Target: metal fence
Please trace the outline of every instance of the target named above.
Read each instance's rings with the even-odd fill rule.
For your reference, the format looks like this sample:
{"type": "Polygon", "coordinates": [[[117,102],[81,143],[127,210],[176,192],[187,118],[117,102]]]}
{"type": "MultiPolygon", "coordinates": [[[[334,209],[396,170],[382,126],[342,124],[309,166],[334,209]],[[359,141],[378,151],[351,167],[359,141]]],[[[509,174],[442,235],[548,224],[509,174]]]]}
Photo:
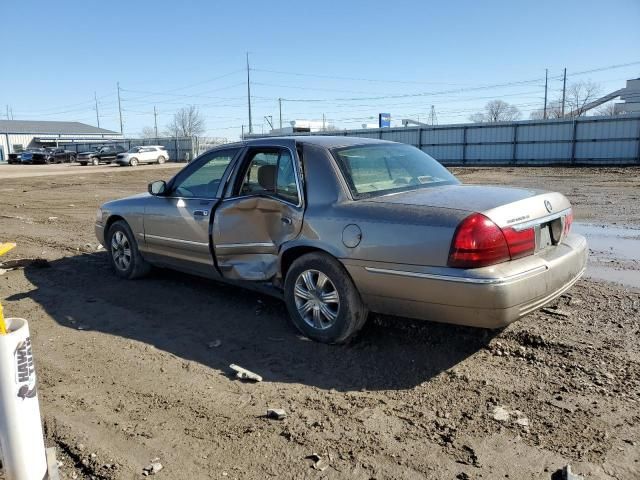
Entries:
{"type": "Polygon", "coordinates": [[[163,146],[167,149],[171,161],[189,161],[194,158],[198,151],[198,141],[196,137],[189,137],[177,138],[166,137],[162,138],[126,139],[120,140],[84,143],[72,143],[64,144],[64,149],[79,152],[89,151],[97,147],[105,145],[119,145],[128,150],[132,147],[144,145],[159,145],[163,146]]]}
{"type": "Polygon", "coordinates": [[[640,114],[603,117],[581,117],[569,119],[429,126],[353,130],[313,133],[321,135],[338,135],[384,139],[414,145],[446,165],[640,165],[640,114]]]}

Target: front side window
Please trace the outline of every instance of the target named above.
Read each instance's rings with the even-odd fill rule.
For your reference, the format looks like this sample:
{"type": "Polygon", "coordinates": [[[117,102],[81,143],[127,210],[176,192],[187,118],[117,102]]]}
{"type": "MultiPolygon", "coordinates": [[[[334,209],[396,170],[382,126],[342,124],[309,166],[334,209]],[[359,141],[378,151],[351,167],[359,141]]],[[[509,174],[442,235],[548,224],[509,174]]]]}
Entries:
{"type": "Polygon", "coordinates": [[[400,144],[374,144],[340,148],[332,151],[355,198],[367,197],[408,190],[447,184],[455,184],[460,183],[450,172],[434,159],[427,154],[412,146],[400,144]]]}
{"type": "Polygon", "coordinates": [[[273,195],[296,205],[300,204],[296,180],[296,174],[294,166],[294,161],[289,151],[284,149],[253,150],[249,155],[250,160],[244,174],[238,193],[240,195],[273,195]]]}
{"type": "Polygon", "coordinates": [[[218,188],[228,166],[238,151],[238,149],[231,149],[227,150],[207,153],[204,158],[198,160],[198,166],[193,170],[186,174],[185,178],[179,178],[176,183],[173,190],[174,196],[193,198],[214,198],[217,196],[218,188]]]}

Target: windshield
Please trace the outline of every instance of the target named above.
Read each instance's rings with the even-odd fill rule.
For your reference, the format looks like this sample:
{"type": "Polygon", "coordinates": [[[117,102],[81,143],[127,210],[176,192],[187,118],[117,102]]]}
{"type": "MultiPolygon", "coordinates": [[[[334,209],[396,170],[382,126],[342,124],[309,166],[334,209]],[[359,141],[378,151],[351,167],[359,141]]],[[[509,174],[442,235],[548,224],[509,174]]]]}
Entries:
{"type": "Polygon", "coordinates": [[[140,151],[140,147],[133,147],[128,150],[128,153],[138,153],[140,151]]]}
{"type": "Polygon", "coordinates": [[[358,198],[438,185],[449,184],[458,184],[459,182],[450,172],[429,155],[412,146],[400,144],[377,144],[334,149],[334,154],[354,196],[358,198]]]}

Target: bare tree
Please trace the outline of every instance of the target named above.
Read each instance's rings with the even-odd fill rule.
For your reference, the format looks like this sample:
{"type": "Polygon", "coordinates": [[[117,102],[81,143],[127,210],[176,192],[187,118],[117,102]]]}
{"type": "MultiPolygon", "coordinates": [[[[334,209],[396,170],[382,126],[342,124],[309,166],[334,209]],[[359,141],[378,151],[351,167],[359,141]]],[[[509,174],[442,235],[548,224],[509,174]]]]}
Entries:
{"type": "Polygon", "coordinates": [[[147,126],[143,127],[140,133],[141,138],[156,138],[157,136],[154,128],[152,127],[147,126]]]}
{"type": "Polygon", "coordinates": [[[601,89],[600,85],[590,81],[581,81],[570,84],[567,88],[566,93],[566,109],[565,107],[566,116],[575,117],[584,116],[588,110],[584,107],[598,98],[601,89]]]}
{"type": "MultiPolygon", "coordinates": [[[[559,99],[548,103],[546,113],[546,119],[557,119],[562,118],[562,103],[561,99],[559,99]]],[[[541,120],[545,118],[544,115],[545,115],[544,108],[540,108],[531,112],[529,116],[531,120],[541,120]]]]}
{"type": "Polygon", "coordinates": [[[494,100],[487,103],[482,112],[478,112],[470,116],[470,120],[477,123],[488,122],[512,121],[520,118],[521,113],[517,107],[501,100],[494,100]]]}
{"type": "Polygon", "coordinates": [[[196,105],[191,105],[182,108],[175,113],[172,121],[165,127],[165,134],[177,137],[189,137],[201,135],[205,130],[205,124],[204,120],[196,105]]]}
{"type": "Polygon", "coordinates": [[[616,112],[615,107],[615,103],[613,102],[609,102],[604,104],[595,110],[595,114],[601,116],[610,116],[619,115],[620,113],[621,112],[616,112]]]}

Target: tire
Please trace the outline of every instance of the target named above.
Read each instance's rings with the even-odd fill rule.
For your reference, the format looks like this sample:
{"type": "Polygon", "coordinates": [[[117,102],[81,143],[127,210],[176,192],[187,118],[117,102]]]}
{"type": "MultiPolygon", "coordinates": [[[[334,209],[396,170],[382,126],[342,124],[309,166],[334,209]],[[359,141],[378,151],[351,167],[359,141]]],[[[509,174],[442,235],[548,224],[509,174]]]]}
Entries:
{"type": "Polygon", "coordinates": [[[81,166],[86,166],[87,164],[87,162],[79,162],[81,166]]]}
{"type": "Polygon", "coordinates": [[[99,162],[100,163],[98,158],[92,158],[91,161],[92,165],[95,166],[99,166],[99,162]]]}
{"type": "Polygon", "coordinates": [[[77,159],[75,155],[71,155],[69,158],[69,163],[74,163],[78,160],[77,159]]]}
{"type": "Polygon", "coordinates": [[[129,160],[129,165],[133,167],[137,166],[139,162],[138,163],[138,159],[134,157],[129,160]]]}
{"type": "Polygon", "coordinates": [[[157,160],[157,163],[160,164],[164,164],[166,160],[164,156],[159,156],[157,160]]]}
{"type": "Polygon", "coordinates": [[[140,278],[148,274],[151,269],[151,265],[145,261],[138,249],[138,245],[130,228],[125,221],[120,220],[113,223],[110,227],[106,238],[107,242],[107,249],[111,265],[117,275],[122,278],[129,279],[133,279],[140,278]]]}
{"type": "Polygon", "coordinates": [[[349,341],[365,324],[368,312],[352,280],[342,265],[330,255],[318,252],[304,255],[295,260],[288,271],[285,281],[285,300],[292,322],[305,336],[322,343],[339,344],[349,341]],[[303,316],[301,312],[310,302],[316,304],[303,316]],[[321,301],[322,296],[332,299],[326,302],[321,301]],[[318,291],[317,287],[319,283],[324,283],[318,291]],[[321,281],[321,275],[325,276],[327,280],[321,281]],[[328,311],[329,315],[324,314],[328,311]]]}

